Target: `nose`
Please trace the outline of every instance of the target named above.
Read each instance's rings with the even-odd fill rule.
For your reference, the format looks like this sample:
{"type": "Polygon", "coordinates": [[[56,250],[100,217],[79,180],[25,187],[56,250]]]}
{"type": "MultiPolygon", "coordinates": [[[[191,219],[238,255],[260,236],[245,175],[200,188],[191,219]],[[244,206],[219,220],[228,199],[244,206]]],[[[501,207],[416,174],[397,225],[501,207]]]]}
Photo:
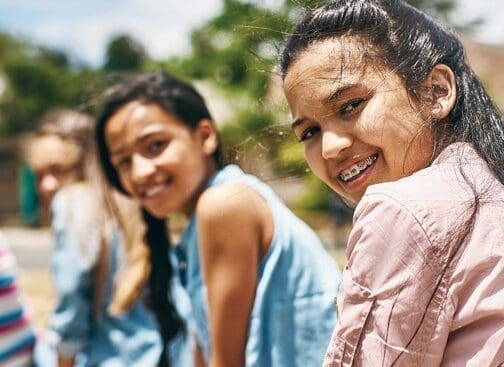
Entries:
{"type": "Polygon", "coordinates": [[[341,152],[352,145],[352,140],[349,135],[345,134],[338,133],[334,131],[324,131],[322,134],[322,155],[324,159],[328,159],[337,157],[341,152]]]}
{"type": "Polygon", "coordinates": [[[52,174],[45,174],[40,178],[39,185],[39,190],[40,194],[44,201],[45,201],[49,202],[52,198],[60,186],[60,181],[52,174]]]}
{"type": "Polygon", "coordinates": [[[131,178],[134,183],[138,184],[142,184],[146,182],[156,171],[156,166],[152,160],[148,158],[146,158],[139,154],[134,154],[132,157],[131,178]]]}

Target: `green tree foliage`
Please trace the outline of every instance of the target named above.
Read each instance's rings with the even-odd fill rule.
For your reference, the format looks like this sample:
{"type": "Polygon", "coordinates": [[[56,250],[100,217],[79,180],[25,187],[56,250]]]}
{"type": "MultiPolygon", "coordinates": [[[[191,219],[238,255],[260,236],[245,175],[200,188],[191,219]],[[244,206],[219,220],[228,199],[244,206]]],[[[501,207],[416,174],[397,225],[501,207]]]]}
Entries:
{"type": "Polygon", "coordinates": [[[440,17],[446,20],[449,20],[449,17],[455,9],[457,4],[454,0],[408,0],[407,2],[417,8],[422,9],[440,17]]]}
{"type": "MultiPolygon", "coordinates": [[[[12,36],[4,33],[0,33],[0,77],[6,86],[4,94],[0,96],[0,136],[13,136],[27,130],[32,130],[42,115],[50,109],[61,107],[77,108],[89,111],[94,111],[95,98],[107,83],[108,79],[101,70],[92,69],[84,65],[71,62],[65,53],[61,51],[35,45],[29,42],[19,40],[12,36]]],[[[124,35],[113,38],[107,48],[106,71],[125,71],[138,70],[147,56],[140,44],[129,36],[124,35]]]]}
{"type": "Polygon", "coordinates": [[[81,100],[82,91],[80,82],[82,70],[74,70],[70,64],[65,54],[59,51],[33,45],[24,41],[20,41],[6,34],[0,34],[0,70],[2,78],[6,85],[6,90],[0,101],[0,135],[13,135],[33,127],[40,116],[49,108],[60,106],[77,106],[81,100]]]}
{"type": "Polygon", "coordinates": [[[137,41],[128,35],[123,34],[113,38],[109,43],[106,50],[106,61],[105,59],[104,69],[108,71],[136,71],[140,69],[146,58],[146,53],[142,45],[137,41]]]}
{"type": "Polygon", "coordinates": [[[176,60],[175,67],[177,71],[191,78],[204,79],[210,79],[222,87],[240,91],[246,91],[251,97],[260,98],[264,96],[270,75],[269,72],[274,64],[276,54],[270,48],[272,41],[280,41],[283,37],[283,33],[291,24],[282,13],[258,7],[251,2],[246,2],[235,0],[224,0],[222,13],[192,33],[191,41],[192,47],[192,52],[189,56],[176,60]]]}

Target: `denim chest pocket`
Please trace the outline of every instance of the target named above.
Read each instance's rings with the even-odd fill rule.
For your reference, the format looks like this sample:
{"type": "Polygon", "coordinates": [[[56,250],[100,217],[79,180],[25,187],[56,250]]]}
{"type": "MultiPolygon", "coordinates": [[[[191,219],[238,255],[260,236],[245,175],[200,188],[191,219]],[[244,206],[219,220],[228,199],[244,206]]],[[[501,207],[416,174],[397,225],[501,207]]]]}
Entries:
{"type": "Polygon", "coordinates": [[[343,275],[340,295],[337,298],[337,306],[339,323],[332,336],[325,356],[323,366],[326,367],[347,367],[359,365],[355,358],[357,353],[360,349],[362,341],[362,333],[365,327],[375,303],[375,299],[371,292],[353,281],[347,271],[343,275]]]}

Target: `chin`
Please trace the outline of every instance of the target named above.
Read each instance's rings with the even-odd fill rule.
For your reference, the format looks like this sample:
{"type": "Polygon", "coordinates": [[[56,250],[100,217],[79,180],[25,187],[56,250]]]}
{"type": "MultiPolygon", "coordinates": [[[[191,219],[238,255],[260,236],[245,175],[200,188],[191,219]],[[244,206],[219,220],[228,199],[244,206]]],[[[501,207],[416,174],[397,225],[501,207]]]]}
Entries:
{"type": "Polygon", "coordinates": [[[170,214],[163,211],[151,211],[152,215],[158,219],[167,219],[170,214]]]}

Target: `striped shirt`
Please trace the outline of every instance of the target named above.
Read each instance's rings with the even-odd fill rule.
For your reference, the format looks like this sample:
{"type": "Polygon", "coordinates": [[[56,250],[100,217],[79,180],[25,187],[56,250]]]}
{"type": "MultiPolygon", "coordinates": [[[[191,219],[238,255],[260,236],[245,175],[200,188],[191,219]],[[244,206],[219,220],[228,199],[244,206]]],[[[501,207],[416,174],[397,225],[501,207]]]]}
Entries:
{"type": "Polygon", "coordinates": [[[31,365],[32,353],[35,342],[35,333],[29,315],[21,302],[15,279],[16,262],[3,237],[0,234],[0,366],[5,367],[22,367],[31,365]]]}

